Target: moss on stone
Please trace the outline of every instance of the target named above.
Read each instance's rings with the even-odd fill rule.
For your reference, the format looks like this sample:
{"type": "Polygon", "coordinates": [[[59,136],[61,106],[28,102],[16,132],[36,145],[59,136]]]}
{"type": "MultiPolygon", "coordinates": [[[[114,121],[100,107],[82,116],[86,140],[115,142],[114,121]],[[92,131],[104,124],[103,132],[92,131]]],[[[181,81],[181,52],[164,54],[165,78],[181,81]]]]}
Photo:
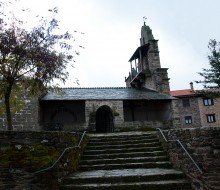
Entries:
{"type": "MultiPolygon", "coordinates": [[[[80,133],[58,132],[4,132],[4,136],[3,141],[0,142],[0,168],[9,173],[11,172],[13,173],[9,175],[17,175],[12,172],[17,171],[27,173],[33,173],[42,169],[44,169],[54,164],[66,147],[76,147],[82,134],[80,133]]],[[[89,137],[85,136],[80,149],[76,148],[70,149],[65,153],[59,162],[55,166],[53,169],[42,172],[40,175],[34,175],[34,178],[31,183],[36,183],[40,188],[42,185],[42,189],[57,189],[62,178],[72,172],[76,171],[81,156],[86,146],[89,137]]]]}
{"type": "Polygon", "coordinates": [[[80,160],[84,150],[85,150],[86,147],[88,142],[89,141],[88,136],[86,136],[81,146],[81,149],[74,149],[69,152],[67,158],[67,160],[71,160],[71,161],[68,168],[68,172],[73,172],[77,170],[79,163],[80,160]]]}
{"type": "Polygon", "coordinates": [[[9,168],[21,168],[27,171],[32,170],[32,169],[41,167],[46,166],[54,162],[57,158],[59,154],[59,153],[54,147],[45,145],[43,144],[38,144],[34,145],[30,145],[32,146],[26,145],[8,145],[6,149],[2,152],[2,156],[0,159],[4,167],[9,168]]]}

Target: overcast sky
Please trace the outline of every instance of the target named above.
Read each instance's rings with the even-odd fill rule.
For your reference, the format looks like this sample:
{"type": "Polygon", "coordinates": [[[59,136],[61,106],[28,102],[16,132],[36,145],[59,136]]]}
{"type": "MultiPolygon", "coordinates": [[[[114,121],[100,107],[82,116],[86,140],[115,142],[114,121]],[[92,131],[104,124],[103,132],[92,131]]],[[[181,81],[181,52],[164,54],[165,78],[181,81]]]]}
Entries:
{"type": "MultiPolygon", "coordinates": [[[[71,76],[66,85],[70,87],[77,86],[74,82],[75,78],[78,78],[80,87],[118,87],[125,86],[124,79],[128,75],[130,68],[130,64],[128,60],[139,45],[140,34],[143,23],[143,16],[147,17],[146,24],[149,25],[153,32],[154,38],[159,40],[160,59],[162,68],[169,68],[168,73],[171,90],[184,89],[189,88],[189,82],[200,79],[197,72],[209,67],[207,58],[208,50],[207,46],[210,39],[215,39],[220,41],[220,25],[219,21],[220,15],[220,0],[126,0],[40,0],[36,1],[32,0],[26,0],[32,11],[40,14],[49,7],[57,6],[59,9],[59,18],[62,29],[72,32],[75,30],[86,34],[82,35],[79,34],[75,35],[76,43],[86,47],[80,51],[80,56],[76,57],[75,69],[70,71],[71,76]]],[[[201,88],[201,86],[194,84],[196,89],[201,88]]]]}

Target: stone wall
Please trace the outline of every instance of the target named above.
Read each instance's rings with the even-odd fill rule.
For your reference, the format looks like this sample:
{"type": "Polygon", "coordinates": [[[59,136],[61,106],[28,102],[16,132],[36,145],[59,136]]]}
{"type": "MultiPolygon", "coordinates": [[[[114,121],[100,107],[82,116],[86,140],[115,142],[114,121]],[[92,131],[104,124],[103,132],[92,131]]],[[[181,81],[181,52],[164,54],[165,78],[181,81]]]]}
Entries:
{"type": "Polygon", "coordinates": [[[159,92],[168,94],[169,90],[170,91],[168,74],[167,71],[169,69],[165,68],[161,68],[159,52],[158,45],[158,40],[149,40],[149,48],[146,61],[147,62],[143,63],[148,65],[143,67],[149,68],[151,75],[149,78],[146,74],[144,85],[144,87],[157,90],[159,92]]]}
{"type": "Polygon", "coordinates": [[[220,124],[220,98],[215,98],[214,101],[214,105],[205,106],[203,102],[203,97],[197,96],[189,96],[187,97],[180,97],[177,101],[176,99],[179,108],[180,124],[182,128],[195,128],[203,126],[204,127],[212,127],[219,126],[220,124]],[[208,123],[207,120],[207,115],[209,115],[210,114],[214,114],[215,116],[216,121],[211,123],[208,123]],[[185,123],[185,116],[191,116],[192,118],[192,123],[185,123]],[[184,99],[188,99],[189,101],[189,106],[183,106],[183,101],[184,99]]]}
{"type": "MultiPolygon", "coordinates": [[[[44,130],[48,131],[52,130],[54,131],[58,130],[69,131],[82,131],[86,130],[94,132],[96,131],[96,122],[95,117],[98,109],[103,106],[108,106],[112,112],[114,123],[115,131],[124,131],[129,129],[132,130],[140,127],[140,130],[144,125],[147,127],[159,127],[172,128],[172,126],[177,126],[178,119],[176,118],[177,112],[176,107],[174,103],[169,104],[155,105],[151,104],[155,107],[156,105],[159,109],[153,112],[149,111],[148,117],[151,114],[158,115],[159,111],[161,118],[151,118],[141,119],[139,118],[137,122],[124,122],[125,114],[122,100],[89,100],[81,102],[73,101],[57,101],[39,102],[38,98],[33,98],[31,99],[26,97],[24,107],[19,111],[13,114],[13,131],[40,131],[44,130]],[[64,123],[61,129],[56,129],[52,123],[63,123],[64,120],[64,123]],[[59,122],[59,113],[62,118],[59,122]],[[58,118],[53,120],[52,121],[53,116],[58,118]]],[[[7,124],[5,115],[0,116],[0,131],[6,130],[7,124]]],[[[146,113],[141,110],[135,114],[139,117],[146,113]]]]}
{"type": "Polygon", "coordinates": [[[201,126],[201,122],[200,111],[198,101],[198,97],[188,97],[190,98],[185,98],[189,100],[189,106],[183,106],[183,100],[182,98],[178,100],[179,111],[180,115],[180,119],[181,127],[185,128],[194,127],[194,128],[199,127],[201,126]],[[191,116],[192,118],[192,123],[185,124],[185,116],[191,116]]]}
{"type": "Polygon", "coordinates": [[[182,169],[192,180],[193,185],[194,189],[199,190],[215,190],[220,189],[220,131],[220,127],[215,127],[211,128],[203,128],[170,130],[165,132],[166,137],[170,140],[174,140],[179,139],[190,154],[194,159],[203,172],[202,174],[198,171],[194,165],[190,160],[186,154],[175,141],[166,143],[164,144],[167,146],[171,160],[174,166],[174,167],[182,169]]]}
{"type": "Polygon", "coordinates": [[[179,100],[175,99],[171,101],[170,116],[171,119],[170,123],[166,122],[168,123],[164,123],[164,128],[179,128],[180,126],[180,121],[179,110],[178,101],[179,100]]]}
{"type": "Polygon", "coordinates": [[[139,131],[141,130],[146,131],[144,130],[149,130],[149,128],[155,129],[156,128],[163,128],[163,123],[165,122],[160,121],[162,122],[158,121],[133,121],[131,122],[124,122],[124,127],[120,130],[123,131],[134,131],[138,130],[136,131],[140,130],[139,131]]]}
{"type": "MultiPolygon", "coordinates": [[[[12,118],[13,130],[16,131],[26,130],[33,131],[40,130],[38,119],[39,119],[38,115],[39,113],[38,98],[32,98],[24,96],[24,101],[22,106],[21,104],[21,108],[20,110],[15,112],[14,114],[12,111],[12,118]]],[[[7,129],[7,122],[6,115],[4,114],[2,115],[0,115],[0,131],[3,131],[7,129]]],[[[0,106],[3,106],[3,102],[0,102],[0,106]]]]}
{"type": "Polygon", "coordinates": [[[204,98],[200,97],[198,99],[199,108],[201,115],[201,125],[205,127],[209,127],[218,126],[220,125],[220,98],[217,98],[213,99],[214,105],[206,106],[204,106],[203,99],[204,98]],[[215,114],[216,122],[210,123],[207,122],[207,115],[209,114],[215,114]]]}
{"type": "Polygon", "coordinates": [[[48,171],[37,174],[33,173],[52,165],[58,158],[65,148],[72,147],[77,145],[81,137],[82,133],[53,132],[17,132],[7,131],[5,132],[0,132],[0,189],[58,189],[59,184],[64,176],[76,170],[80,156],[85,146],[87,141],[87,136],[83,141],[81,149],[74,148],[67,151],[62,158],[54,168],[48,171]]]}

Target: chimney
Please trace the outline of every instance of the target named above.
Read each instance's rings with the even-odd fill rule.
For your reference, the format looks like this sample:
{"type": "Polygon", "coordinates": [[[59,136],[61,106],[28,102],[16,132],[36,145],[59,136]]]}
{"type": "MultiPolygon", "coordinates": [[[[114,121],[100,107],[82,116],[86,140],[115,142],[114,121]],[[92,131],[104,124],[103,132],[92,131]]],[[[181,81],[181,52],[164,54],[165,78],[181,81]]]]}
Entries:
{"type": "Polygon", "coordinates": [[[194,90],[193,82],[190,82],[190,85],[191,91],[195,91],[194,90]]]}

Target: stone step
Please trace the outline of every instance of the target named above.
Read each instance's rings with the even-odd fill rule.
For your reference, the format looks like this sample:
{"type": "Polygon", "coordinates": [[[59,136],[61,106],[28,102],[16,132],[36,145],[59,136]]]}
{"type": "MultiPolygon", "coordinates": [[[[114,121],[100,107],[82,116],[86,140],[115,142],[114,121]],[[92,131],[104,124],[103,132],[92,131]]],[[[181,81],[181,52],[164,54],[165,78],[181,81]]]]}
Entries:
{"type": "Polygon", "coordinates": [[[81,171],[101,170],[109,170],[122,169],[126,169],[143,168],[147,168],[145,169],[152,168],[172,168],[172,166],[171,162],[167,161],[159,161],[157,162],[141,162],[131,163],[109,164],[108,163],[102,164],[93,165],[91,164],[87,165],[81,164],[80,165],[78,169],[81,171]]]}
{"type": "Polygon", "coordinates": [[[112,135],[109,134],[105,135],[107,134],[99,135],[93,135],[89,134],[90,140],[90,141],[95,142],[101,142],[105,141],[110,142],[118,141],[129,140],[138,140],[153,139],[157,138],[157,136],[154,132],[154,134],[150,134],[136,135],[121,135],[117,134],[119,135],[112,134],[112,135]]]}
{"type": "Polygon", "coordinates": [[[90,140],[86,149],[84,152],[77,172],[70,176],[64,179],[62,187],[59,189],[96,190],[121,190],[125,189],[134,190],[141,190],[145,189],[152,190],[191,190],[191,187],[190,183],[182,172],[172,169],[172,164],[168,159],[167,154],[164,150],[155,132],[146,133],[138,132],[130,132],[126,133],[98,134],[89,134],[90,140]]]}
{"type": "Polygon", "coordinates": [[[158,146],[156,147],[144,147],[132,148],[116,149],[101,149],[93,150],[89,150],[89,148],[88,146],[86,150],[85,150],[83,154],[86,155],[91,155],[106,154],[121,153],[125,153],[134,152],[132,153],[139,152],[150,152],[159,151],[163,151],[163,150],[162,146],[158,146]]]}
{"type": "Polygon", "coordinates": [[[148,157],[157,156],[167,156],[167,153],[163,151],[153,151],[151,152],[136,152],[120,153],[111,153],[113,154],[108,153],[100,154],[90,155],[86,155],[84,154],[82,158],[83,159],[87,160],[94,159],[109,159],[120,158],[124,158],[141,157],[145,157],[150,156],[148,157]]]}
{"type": "Polygon", "coordinates": [[[131,169],[111,170],[112,171],[106,170],[87,171],[85,172],[77,172],[74,174],[70,176],[63,181],[66,184],[76,184],[95,183],[99,184],[104,183],[116,183],[145,182],[156,181],[169,180],[173,180],[182,179],[186,176],[180,171],[179,171],[172,169],[161,169],[155,168],[157,169],[131,169]]]}
{"type": "Polygon", "coordinates": [[[80,162],[80,165],[92,165],[107,164],[105,163],[110,164],[121,164],[132,163],[149,162],[155,162],[164,161],[168,161],[168,160],[167,156],[157,156],[155,157],[144,157],[124,158],[105,159],[94,159],[86,160],[82,159],[80,162]]]}
{"type": "Polygon", "coordinates": [[[134,148],[149,147],[157,147],[161,146],[161,143],[159,142],[152,142],[150,143],[138,143],[126,144],[120,143],[122,144],[110,145],[107,144],[103,145],[97,146],[92,145],[88,145],[87,151],[88,150],[96,150],[111,149],[121,149],[126,148],[124,149],[130,148],[134,148]]]}
{"type": "Polygon", "coordinates": [[[95,141],[91,139],[90,140],[88,144],[88,146],[93,145],[93,146],[106,145],[106,144],[109,145],[127,144],[131,144],[135,143],[133,144],[140,143],[144,143],[159,142],[158,138],[153,137],[153,138],[137,139],[116,139],[113,141],[99,140],[101,141],[95,141]]]}
{"type": "Polygon", "coordinates": [[[151,190],[192,190],[190,184],[187,180],[181,179],[183,180],[169,180],[159,181],[147,182],[127,183],[104,183],[98,184],[94,183],[94,184],[89,183],[81,185],[75,185],[71,184],[67,185],[61,187],[61,190],[74,190],[72,189],[81,190],[122,190],[126,189],[133,190],[144,190],[142,189],[151,190]]]}

